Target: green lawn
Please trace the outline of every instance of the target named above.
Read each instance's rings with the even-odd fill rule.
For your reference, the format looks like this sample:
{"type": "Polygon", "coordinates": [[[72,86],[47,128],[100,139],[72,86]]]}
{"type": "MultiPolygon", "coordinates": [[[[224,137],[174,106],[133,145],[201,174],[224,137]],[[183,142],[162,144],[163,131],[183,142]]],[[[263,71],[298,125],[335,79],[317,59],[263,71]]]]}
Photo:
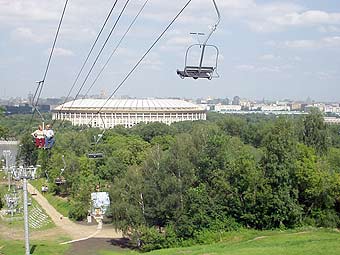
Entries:
{"type": "MultiPolygon", "coordinates": [[[[13,228],[23,228],[24,223],[23,218],[23,212],[15,214],[14,213],[14,217],[19,219],[18,220],[10,221],[3,220],[2,222],[0,218],[0,223],[6,226],[13,228]]],[[[30,194],[29,198],[31,202],[31,206],[28,207],[30,215],[31,211],[34,207],[39,208],[48,216],[45,211],[44,210],[34,199],[30,194]]],[[[48,217],[49,223],[38,229],[36,229],[30,228],[30,231],[40,231],[49,229],[55,227],[55,224],[51,221],[52,220],[48,217]]],[[[19,207],[22,207],[23,194],[22,190],[19,190],[17,194],[19,198],[19,207]]],[[[0,190],[2,191],[2,195],[7,193],[7,187],[3,185],[0,185],[0,190]]],[[[10,219],[12,218],[11,215],[6,215],[5,218],[10,219]]]]}
{"type": "MultiPolygon", "coordinates": [[[[61,214],[65,217],[68,217],[69,209],[69,205],[68,201],[56,196],[54,196],[50,193],[45,193],[44,196],[53,207],[61,214]]],[[[42,185],[43,185],[46,183],[45,179],[37,179],[39,180],[30,181],[30,182],[40,193],[41,189],[42,185]]]]}
{"type": "MultiPolygon", "coordinates": [[[[275,231],[257,232],[256,237],[248,238],[254,234],[246,233],[233,233],[233,238],[228,237],[227,241],[223,241],[219,243],[210,245],[200,245],[185,248],[181,248],[158,250],[144,254],[153,255],[173,255],[177,254],[194,255],[213,255],[223,254],[230,255],[300,255],[304,254],[309,255],[336,255],[340,254],[340,232],[329,230],[303,230],[299,232],[286,231],[282,232],[275,231]]],[[[133,251],[119,252],[114,252],[102,251],[101,255],[135,255],[139,253],[133,251]]]]}
{"type": "MultiPolygon", "coordinates": [[[[46,241],[31,241],[30,245],[31,249],[31,254],[34,255],[59,255],[63,254],[69,249],[69,245],[59,245],[58,242],[46,241]]],[[[8,255],[12,255],[25,254],[25,250],[24,243],[23,241],[12,241],[0,240],[0,254],[8,255]]]]}

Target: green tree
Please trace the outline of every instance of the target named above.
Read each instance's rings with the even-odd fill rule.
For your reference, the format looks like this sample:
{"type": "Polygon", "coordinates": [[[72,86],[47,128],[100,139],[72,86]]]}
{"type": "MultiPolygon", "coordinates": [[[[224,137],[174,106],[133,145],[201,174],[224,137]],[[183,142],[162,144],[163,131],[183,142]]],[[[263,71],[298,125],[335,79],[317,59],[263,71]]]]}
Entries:
{"type": "Polygon", "coordinates": [[[173,131],[171,127],[163,123],[157,122],[147,124],[143,123],[139,124],[134,127],[133,126],[132,132],[141,137],[146,141],[149,142],[155,137],[158,136],[172,135],[173,131]]]}
{"type": "Polygon", "coordinates": [[[217,121],[217,123],[223,131],[227,134],[232,136],[236,136],[240,137],[247,124],[245,120],[244,119],[240,117],[236,117],[231,115],[227,115],[229,116],[224,117],[217,121]]]}
{"type": "Polygon", "coordinates": [[[265,213],[263,221],[263,225],[267,227],[282,227],[280,226],[292,227],[301,221],[301,208],[298,203],[297,190],[292,184],[294,170],[296,157],[296,145],[297,141],[294,136],[294,132],[291,121],[285,118],[279,118],[275,123],[270,133],[268,133],[263,142],[264,148],[264,155],[262,163],[264,170],[264,172],[270,186],[270,192],[265,205],[265,213]]]}
{"type": "Polygon", "coordinates": [[[0,138],[5,139],[9,136],[9,129],[5,127],[1,126],[0,127],[0,138]]]}
{"type": "Polygon", "coordinates": [[[324,122],[323,116],[319,110],[314,109],[304,118],[303,122],[303,126],[302,141],[308,146],[310,146],[314,148],[318,154],[325,154],[327,151],[329,147],[329,143],[326,124],[324,122]]]}
{"type": "Polygon", "coordinates": [[[121,230],[126,235],[133,236],[137,236],[137,240],[140,236],[140,229],[146,224],[145,221],[144,196],[143,195],[143,180],[141,168],[136,166],[132,166],[134,167],[130,167],[122,178],[116,179],[110,192],[112,213],[113,217],[113,224],[115,228],[121,230]]]}
{"type": "Polygon", "coordinates": [[[99,178],[94,174],[95,163],[89,159],[85,157],[81,157],[79,160],[79,171],[77,174],[77,178],[73,179],[75,182],[72,183],[70,203],[70,207],[69,216],[76,220],[83,220],[87,215],[90,208],[91,196],[91,192],[96,192],[96,187],[100,182],[99,178]]]}
{"type": "Polygon", "coordinates": [[[338,185],[339,175],[329,171],[328,166],[323,163],[317,156],[314,149],[301,144],[298,145],[295,177],[296,185],[298,188],[299,201],[304,210],[305,216],[303,216],[313,222],[318,226],[336,227],[339,222],[340,224],[339,218],[336,214],[335,209],[335,205],[339,187],[338,185]]]}
{"type": "Polygon", "coordinates": [[[36,148],[31,135],[26,133],[21,139],[18,154],[18,159],[23,161],[26,165],[36,165],[38,158],[38,149],[36,148]]]}

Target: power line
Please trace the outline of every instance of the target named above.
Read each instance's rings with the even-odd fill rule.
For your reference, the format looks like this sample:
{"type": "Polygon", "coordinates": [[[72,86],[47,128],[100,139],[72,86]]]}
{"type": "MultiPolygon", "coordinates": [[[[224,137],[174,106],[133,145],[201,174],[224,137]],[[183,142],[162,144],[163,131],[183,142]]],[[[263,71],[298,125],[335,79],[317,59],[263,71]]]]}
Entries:
{"type": "Polygon", "coordinates": [[[104,22],[94,42],[91,47],[89,52],[83,64],[74,81],[69,91],[59,112],[63,109],[63,105],[66,103],[70,96],[74,88],[80,77],[80,76],[84,69],[95,47],[103,31],[107,24],[107,23],[111,16],[117,4],[118,0],[115,0],[104,22]]]}
{"type": "Polygon", "coordinates": [[[68,4],[69,0],[66,0],[65,3],[62,13],[55,36],[53,43],[48,60],[46,68],[44,74],[43,78],[41,81],[41,87],[36,100],[36,105],[35,105],[36,107],[38,103],[41,95],[44,84],[45,83],[48,72],[53,54],[55,49],[56,44],[59,34],[60,30],[63,20],[65,14],[66,8],[68,4]]]}
{"type": "Polygon", "coordinates": [[[119,21],[127,6],[130,1],[131,0],[127,0],[120,13],[108,36],[107,37],[99,53],[98,53],[96,58],[86,76],[83,82],[76,95],[74,100],[76,100],[81,92],[85,84],[93,70],[93,69],[100,57],[107,43],[111,37],[119,21]]]}
{"type": "MultiPolygon", "coordinates": [[[[189,0],[182,8],[177,14],[163,31],[152,44],[130,71],[122,81],[116,88],[113,92],[107,99],[103,105],[101,107],[96,114],[100,116],[100,113],[108,102],[123,85],[133,73],[142,62],[145,58],[155,46],[164,35],[178,18],[183,12],[191,2],[193,0],[189,0]]],[[[88,123],[87,126],[91,123],[94,117],[94,114],[88,123]]]]}
{"type": "Polygon", "coordinates": [[[106,62],[92,83],[83,97],[84,100],[88,94],[100,77],[102,73],[105,69],[111,60],[114,55],[125,38],[138,18],[144,9],[149,0],[146,0],[142,6],[141,7],[139,11],[132,21],[127,29],[114,49],[106,62]]]}
{"type": "MultiPolygon", "coordinates": [[[[127,6],[130,1],[131,0],[127,0],[124,5],[121,11],[109,33],[105,41],[95,59],[83,82],[78,91],[73,101],[72,102],[70,107],[72,107],[74,103],[74,102],[78,97],[86,83],[89,77],[92,72],[94,67],[99,59],[101,55],[113,33],[119,21],[127,6]]],[[[59,127],[63,125],[64,121],[64,119],[59,126],[59,127]]]]}
{"type": "Polygon", "coordinates": [[[99,114],[102,109],[104,108],[107,103],[115,94],[120,88],[128,79],[133,73],[145,58],[149,53],[155,46],[163,36],[169,29],[177,19],[187,7],[190,3],[193,0],[189,0],[179,12],[173,19],[160,35],[157,38],[154,42],[144,54],[131,70],[108,98],[103,105],[99,110],[97,113],[99,114]]]}
{"type": "Polygon", "coordinates": [[[52,46],[48,59],[45,71],[43,77],[44,78],[40,81],[38,81],[38,85],[33,97],[32,102],[33,109],[32,116],[30,121],[29,126],[31,126],[35,113],[37,110],[37,108],[39,101],[43,88],[44,84],[46,80],[47,76],[50,66],[52,58],[55,48],[56,44],[59,34],[60,30],[65,14],[66,10],[69,0],[66,0],[64,5],[62,13],[56,32],[53,42],[52,46]]]}

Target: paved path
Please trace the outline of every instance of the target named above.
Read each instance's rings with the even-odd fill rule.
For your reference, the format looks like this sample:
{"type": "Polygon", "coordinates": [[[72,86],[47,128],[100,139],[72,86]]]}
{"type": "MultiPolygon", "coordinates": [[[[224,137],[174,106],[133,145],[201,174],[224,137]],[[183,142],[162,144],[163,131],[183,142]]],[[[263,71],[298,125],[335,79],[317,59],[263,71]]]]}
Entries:
{"type": "Polygon", "coordinates": [[[112,226],[104,226],[103,228],[99,228],[99,226],[95,225],[83,225],[77,224],[73,222],[67,218],[61,216],[61,215],[54,207],[50,205],[46,198],[30,184],[28,184],[28,191],[31,193],[37,193],[33,197],[46,212],[50,217],[57,227],[63,230],[67,236],[71,237],[74,240],[70,242],[72,242],[80,240],[84,240],[95,237],[98,238],[121,238],[122,234],[114,230],[112,226]]]}

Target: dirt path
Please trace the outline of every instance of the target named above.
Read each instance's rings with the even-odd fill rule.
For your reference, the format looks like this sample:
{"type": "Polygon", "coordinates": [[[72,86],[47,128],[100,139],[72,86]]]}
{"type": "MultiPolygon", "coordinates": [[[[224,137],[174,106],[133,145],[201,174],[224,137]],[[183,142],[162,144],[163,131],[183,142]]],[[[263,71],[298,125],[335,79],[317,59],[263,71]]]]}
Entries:
{"type": "Polygon", "coordinates": [[[67,218],[61,216],[54,207],[50,205],[46,198],[30,184],[28,184],[28,191],[31,193],[37,193],[33,197],[52,219],[56,226],[64,231],[66,235],[71,237],[75,241],[80,240],[84,240],[95,237],[98,238],[121,238],[122,234],[116,231],[110,226],[105,226],[102,228],[100,228],[96,225],[83,225],[77,224],[73,222],[67,218]]]}

